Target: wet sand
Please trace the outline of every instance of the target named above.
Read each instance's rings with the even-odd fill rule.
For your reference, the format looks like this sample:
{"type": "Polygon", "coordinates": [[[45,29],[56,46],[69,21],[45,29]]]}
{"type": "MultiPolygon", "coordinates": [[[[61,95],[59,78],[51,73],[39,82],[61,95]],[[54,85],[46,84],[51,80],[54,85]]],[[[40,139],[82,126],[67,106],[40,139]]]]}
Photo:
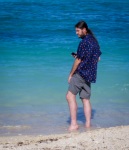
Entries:
{"type": "Polygon", "coordinates": [[[51,135],[47,136],[40,135],[36,136],[21,136],[23,135],[18,136],[0,137],[0,150],[105,150],[103,149],[110,150],[129,150],[129,126],[117,126],[119,127],[102,128],[100,129],[90,130],[82,133],[76,132],[64,134],[51,135]]]}

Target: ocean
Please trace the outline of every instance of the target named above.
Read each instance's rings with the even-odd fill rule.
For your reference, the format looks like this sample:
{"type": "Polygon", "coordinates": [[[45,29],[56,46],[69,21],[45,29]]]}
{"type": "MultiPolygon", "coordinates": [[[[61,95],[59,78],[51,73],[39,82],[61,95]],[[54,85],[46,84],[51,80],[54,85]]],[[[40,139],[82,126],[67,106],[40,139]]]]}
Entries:
{"type": "MultiPolygon", "coordinates": [[[[99,42],[102,51],[101,60],[98,64],[97,82],[92,85],[92,94],[91,98],[92,110],[92,129],[97,128],[127,125],[129,124],[129,29],[129,1],[115,0],[96,0],[90,1],[80,0],[82,1],[72,0],[68,1],[62,0],[57,0],[53,1],[47,0],[31,0],[4,0],[6,1],[0,0],[0,136],[23,135],[27,134],[42,135],[66,133],[70,122],[69,109],[65,96],[67,92],[68,86],[67,80],[74,60],[71,55],[71,52],[76,52],[80,40],[75,33],[74,25],[81,20],[85,20],[90,28],[94,33],[99,42]]],[[[83,112],[83,107],[78,95],[77,97],[78,109],[78,122],[80,126],[80,131],[85,131],[84,127],[85,118],[83,112]]]]}

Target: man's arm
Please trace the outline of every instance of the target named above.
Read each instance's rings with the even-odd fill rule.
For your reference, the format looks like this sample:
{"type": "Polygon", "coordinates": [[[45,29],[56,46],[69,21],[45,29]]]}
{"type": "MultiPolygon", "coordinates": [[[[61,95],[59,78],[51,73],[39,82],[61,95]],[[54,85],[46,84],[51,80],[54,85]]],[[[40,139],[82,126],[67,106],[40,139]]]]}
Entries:
{"type": "Polygon", "coordinates": [[[72,68],[68,79],[68,83],[69,83],[73,75],[81,61],[81,59],[76,58],[75,60],[72,68]]]}

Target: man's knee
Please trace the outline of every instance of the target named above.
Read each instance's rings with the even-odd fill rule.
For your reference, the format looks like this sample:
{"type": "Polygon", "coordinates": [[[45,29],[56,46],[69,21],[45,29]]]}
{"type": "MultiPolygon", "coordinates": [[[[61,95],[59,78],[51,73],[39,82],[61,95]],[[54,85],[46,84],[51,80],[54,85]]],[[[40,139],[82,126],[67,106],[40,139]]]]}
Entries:
{"type": "Polygon", "coordinates": [[[66,95],[66,100],[68,101],[70,99],[70,95],[68,91],[66,95]]]}
{"type": "Polygon", "coordinates": [[[69,100],[74,99],[72,98],[76,96],[69,91],[68,92],[66,95],[66,98],[68,102],[69,100]]]}
{"type": "Polygon", "coordinates": [[[84,98],[81,100],[88,102],[90,101],[90,98],[84,98]]]}

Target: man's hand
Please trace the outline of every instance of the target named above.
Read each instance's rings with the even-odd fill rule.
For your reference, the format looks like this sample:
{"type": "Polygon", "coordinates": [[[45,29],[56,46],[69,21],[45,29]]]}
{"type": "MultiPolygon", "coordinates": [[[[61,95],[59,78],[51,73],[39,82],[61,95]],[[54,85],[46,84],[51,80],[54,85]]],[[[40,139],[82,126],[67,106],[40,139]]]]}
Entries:
{"type": "Polygon", "coordinates": [[[70,81],[73,75],[81,61],[81,59],[76,58],[75,60],[72,68],[68,79],[68,83],[70,83],[70,81]]]}
{"type": "Polygon", "coordinates": [[[68,78],[68,82],[69,84],[72,77],[70,74],[68,78]]]}
{"type": "Polygon", "coordinates": [[[77,58],[77,54],[73,52],[70,54],[75,58],[77,58]]]}

